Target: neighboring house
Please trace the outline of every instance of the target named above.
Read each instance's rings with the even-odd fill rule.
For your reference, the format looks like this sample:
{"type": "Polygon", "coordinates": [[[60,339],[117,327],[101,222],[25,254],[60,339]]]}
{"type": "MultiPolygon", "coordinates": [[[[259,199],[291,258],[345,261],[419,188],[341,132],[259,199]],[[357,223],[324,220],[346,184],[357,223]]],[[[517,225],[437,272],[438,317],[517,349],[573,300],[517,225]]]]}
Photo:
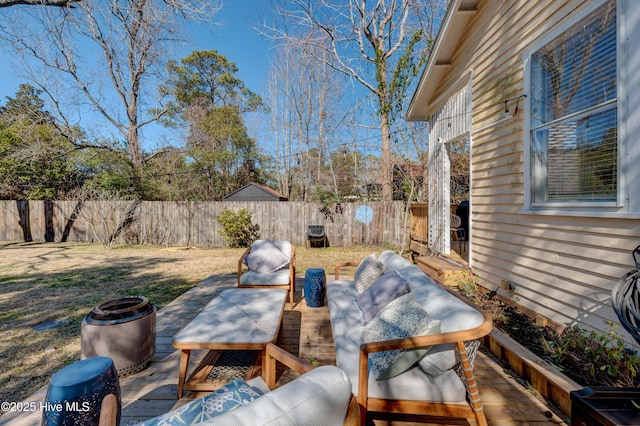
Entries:
{"type": "Polygon", "coordinates": [[[556,1],[452,0],[446,16],[407,113],[407,120],[429,122],[430,245],[439,253],[449,252],[447,142],[464,139],[470,144],[470,265],[482,285],[537,313],[540,320],[607,330],[607,321],[619,322],[611,307],[611,289],[619,278],[634,267],[631,252],[640,242],[640,39],[640,3],[633,0],[574,0],[556,1]],[[502,280],[515,286],[513,293],[497,287],[502,280]]]}
{"type": "Polygon", "coordinates": [[[229,194],[224,197],[222,201],[288,201],[288,198],[284,195],[266,186],[252,182],[229,194]]]}

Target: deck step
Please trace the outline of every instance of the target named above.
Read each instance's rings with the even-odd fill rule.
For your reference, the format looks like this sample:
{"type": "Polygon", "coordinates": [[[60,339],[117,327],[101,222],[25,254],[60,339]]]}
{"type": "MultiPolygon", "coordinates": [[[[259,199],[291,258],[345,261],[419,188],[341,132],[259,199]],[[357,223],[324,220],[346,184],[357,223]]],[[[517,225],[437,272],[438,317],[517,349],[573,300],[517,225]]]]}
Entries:
{"type": "Polygon", "coordinates": [[[435,281],[443,285],[450,286],[460,286],[467,282],[471,279],[469,268],[461,265],[458,265],[441,257],[433,256],[425,256],[421,257],[418,257],[416,265],[435,281]]]}

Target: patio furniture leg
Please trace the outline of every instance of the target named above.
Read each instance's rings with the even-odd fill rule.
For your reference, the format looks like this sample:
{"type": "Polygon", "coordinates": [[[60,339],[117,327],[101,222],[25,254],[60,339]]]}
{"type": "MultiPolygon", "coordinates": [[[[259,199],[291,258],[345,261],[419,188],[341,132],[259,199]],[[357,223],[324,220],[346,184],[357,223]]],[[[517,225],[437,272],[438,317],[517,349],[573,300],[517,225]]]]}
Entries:
{"type": "Polygon", "coordinates": [[[183,395],[189,361],[190,357],[191,349],[183,349],[181,353],[178,386],[178,398],[181,398],[183,395]]]}
{"type": "Polygon", "coordinates": [[[478,426],[488,426],[476,381],[470,359],[465,345],[461,342],[457,342],[456,344],[461,360],[461,364],[465,378],[465,386],[466,386],[470,404],[475,417],[476,422],[478,426]]]}
{"type": "Polygon", "coordinates": [[[102,401],[99,419],[99,426],[116,426],[118,419],[118,402],[117,397],[113,394],[108,394],[102,401]]]}

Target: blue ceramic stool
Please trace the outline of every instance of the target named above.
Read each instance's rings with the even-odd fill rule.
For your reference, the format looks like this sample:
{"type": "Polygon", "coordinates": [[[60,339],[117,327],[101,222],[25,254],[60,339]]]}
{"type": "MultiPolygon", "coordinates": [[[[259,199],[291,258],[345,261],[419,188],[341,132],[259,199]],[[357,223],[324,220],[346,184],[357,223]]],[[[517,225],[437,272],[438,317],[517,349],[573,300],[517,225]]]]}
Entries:
{"type": "Polygon", "coordinates": [[[309,307],[320,307],[324,306],[324,302],[326,290],[326,277],[324,269],[320,268],[311,268],[306,270],[304,284],[304,296],[309,307]]]}
{"type": "Polygon", "coordinates": [[[100,416],[101,406],[103,398],[109,394],[114,394],[118,402],[118,410],[117,421],[119,425],[121,413],[121,395],[117,371],[111,358],[105,357],[95,357],[76,362],[62,369],[56,373],[51,378],[43,408],[42,426],[70,426],[81,425],[85,426],[98,425],[100,416]]]}

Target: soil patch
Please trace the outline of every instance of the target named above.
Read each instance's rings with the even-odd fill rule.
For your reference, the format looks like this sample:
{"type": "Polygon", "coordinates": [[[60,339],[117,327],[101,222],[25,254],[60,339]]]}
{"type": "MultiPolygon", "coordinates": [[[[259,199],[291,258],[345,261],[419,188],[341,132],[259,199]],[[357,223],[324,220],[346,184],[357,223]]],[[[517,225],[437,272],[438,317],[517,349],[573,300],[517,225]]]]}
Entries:
{"type": "Polygon", "coordinates": [[[625,349],[612,328],[610,333],[597,333],[570,326],[560,332],[548,326],[540,326],[530,317],[513,305],[504,301],[493,292],[486,293],[476,291],[466,294],[459,292],[492,316],[495,326],[533,353],[548,362],[571,379],[584,386],[634,387],[635,373],[640,363],[638,358],[625,349]]]}

